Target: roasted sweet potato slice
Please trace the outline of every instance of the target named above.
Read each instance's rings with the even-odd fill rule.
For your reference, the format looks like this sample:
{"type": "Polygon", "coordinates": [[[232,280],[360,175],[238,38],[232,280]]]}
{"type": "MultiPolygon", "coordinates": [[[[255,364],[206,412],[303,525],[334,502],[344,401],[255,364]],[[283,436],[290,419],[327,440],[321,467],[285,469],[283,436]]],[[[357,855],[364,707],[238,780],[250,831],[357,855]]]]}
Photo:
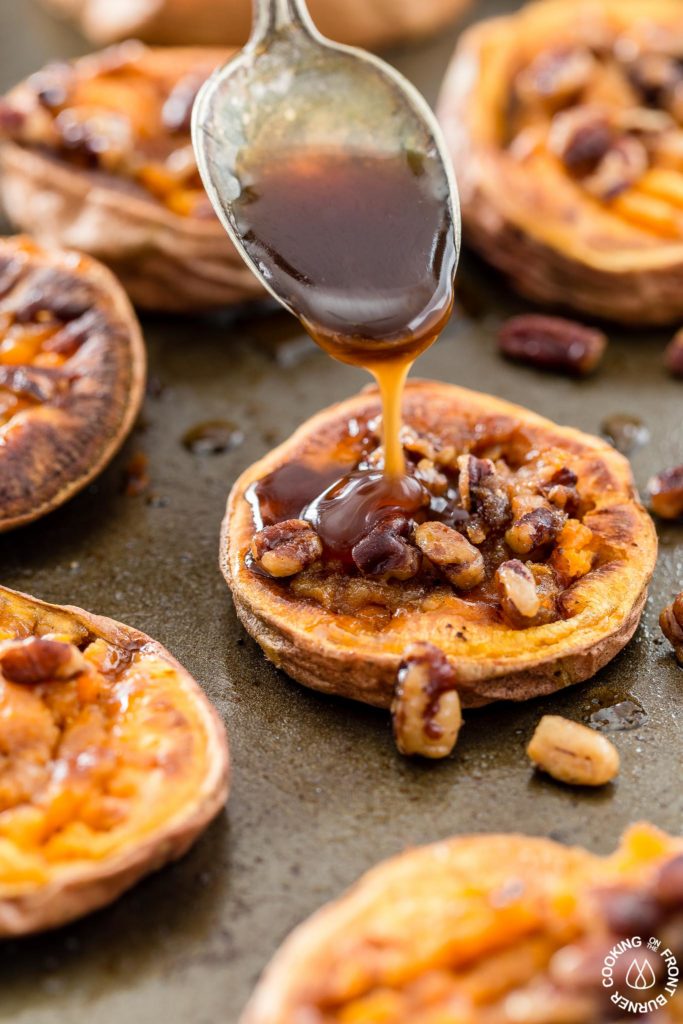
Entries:
{"type": "Polygon", "coordinates": [[[383,520],[360,550],[375,546],[374,556],[343,564],[316,549],[301,519],[309,502],[352,469],[381,462],[378,435],[380,400],[374,388],[320,413],[238,479],[230,496],[221,539],[221,564],[243,624],[275,664],[306,685],[384,707],[391,705],[398,671],[410,643],[426,642],[444,653],[455,670],[456,686],[464,707],[505,699],[520,700],[552,692],[592,676],[626,644],[638,624],[656,557],[656,537],[652,521],[638,499],[627,460],[604,442],[495,398],[433,381],[412,381],[404,398],[404,446],[414,478],[424,485],[426,502],[411,521],[383,520]],[[275,571],[286,563],[287,575],[275,571]]]}
{"type": "Polygon", "coordinates": [[[0,587],[0,936],[18,935],[53,927],[112,901],[144,875],[181,856],[226,801],[228,787],[228,749],[223,725],[198,685],[163,647],[135,629],[76,608],[55,606],[0,587]]]}
{"type": "Polygon", "coordinates": [[[444,1021],[462,1024],[589,1024],[633,1020],[635,1012],[611,997],[640,1002],[652,999],[653,1021],[671,1024],[683,1020],[683,995],[676,989],[677,964],[683,955],[683,843],[643,824],[630,828],[616,853],[603,858],[541,838],[492,835],[455,838],[406,853],[371,870],[346,894],[314,915],[290,936],[267,969],[241,1019],[241,1024],[373,1024],[444,1021]],[[652,981],[647,990],[629,987],[626,979],[634,958],[652,981]]]}
{"type": "Polygon", "coordinates": [[[681,73],[683,50],[683,9],[677,0],[542,0],[510,15],[481,22],[463,34],[442,88],[438,111],[458,174],[465,230],[471,244],[506,274],[520,291],[535,300],[570,307],[627,323],[653,324],[680,321],[683,311],[683,96],[681,73]]]}
{"type": "Polygon", "coordinates": [[[130,431],[142,401],[146,368],[145,351],[137,319],[122,289],[108,270],[88,257],[68,251],[41,249],[26,237],[0,239],[0,532],[30,522],[59,506],[92,480],[108,463],[130,431]]]}
{"type": "Polygon", "coordinates": [[[0,106],[0,132],[6,140],[0,152],[0,195],[11,220],[42,243],[72,247],[95,256],[113,269],[137,306],[161,310],[206,310],[262,296],[262,291],[214,215],[199,178],[190,141],[190,113],[198,89],[212,70],[229,56],[229,50],[191,49],[154,50],[129,42],[68,64],[52,64],[16,87],[0,106]]]}
{"type": "MultiPolygon", "coordinates": [[[[246,0],[140,0],[122,4],[104,0],[44,0],[47,6],[78,21],[83,31],[93,42],[102,43],[133,37],[164,44],[241,45],[246,41],[251,23],[251,4],[246,0]]],[[[389,9],[379,0],[347,0],[341,5],[334,0],[309,0],[310,11],[321,31],[336,40],[366,47],[380,47],[429,35],[456,18],[468,4],[469,0],[394,0],[389,9]]]]}

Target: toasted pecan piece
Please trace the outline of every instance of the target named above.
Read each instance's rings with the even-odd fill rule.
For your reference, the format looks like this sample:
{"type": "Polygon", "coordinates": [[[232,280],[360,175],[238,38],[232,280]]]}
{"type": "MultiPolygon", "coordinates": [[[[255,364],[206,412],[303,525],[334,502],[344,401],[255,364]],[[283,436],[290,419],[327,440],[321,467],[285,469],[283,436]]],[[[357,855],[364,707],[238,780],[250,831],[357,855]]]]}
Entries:
{"type": "Polygon", "coordinates": [[[23,525],[52,511],[88,484],[113,457],[132,427],[143,398],[147,360],[140,329],[127,297],[110,272],[88,257],[53,249],[43,250],[25,237],[0,239],[0,274],[6,282],[0,293],[0,531],[23,525]]]}
{"type": "Polygon", "coordinates": [[[224,727],[199,686],[162,646],[134,629],[75,608],[48,604],[0,587],[0,936],[15,936],[54,927],[110,902],[144,875],[181,856],[223,805],[228,793],[229,758],[224,727]]]}

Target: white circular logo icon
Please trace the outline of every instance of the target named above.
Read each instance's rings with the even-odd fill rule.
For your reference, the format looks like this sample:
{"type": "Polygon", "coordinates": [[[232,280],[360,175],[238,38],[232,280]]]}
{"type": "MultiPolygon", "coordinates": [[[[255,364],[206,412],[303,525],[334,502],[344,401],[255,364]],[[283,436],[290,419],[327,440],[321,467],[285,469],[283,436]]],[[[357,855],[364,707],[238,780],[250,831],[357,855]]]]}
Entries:
{"type": "Polygon", "coordinates": [[[650,1013],[665,1006],[675,994],[679,981],[679,968],[676,958],[668,947],[663,948],[659,938],[651,937],[645,944],[641,937],[636,936],[616,943],[604,959],[602,974],[602,984],[610,993],[610,1001],[622,1010],[636,1014],[650,1013]]]}

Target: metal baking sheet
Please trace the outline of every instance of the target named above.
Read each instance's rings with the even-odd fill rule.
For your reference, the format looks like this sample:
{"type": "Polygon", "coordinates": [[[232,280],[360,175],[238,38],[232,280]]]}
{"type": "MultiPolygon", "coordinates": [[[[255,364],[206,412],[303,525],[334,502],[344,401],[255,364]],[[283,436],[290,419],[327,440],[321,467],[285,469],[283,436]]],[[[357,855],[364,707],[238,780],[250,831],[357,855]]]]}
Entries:
{"type": "MultiPolygon", "coordinates": [[[[40,523],[0,538],[0,580],[48,600],[73,603],[133,624],[162,641],[197,677],[222,712],[230,734],[234,771],[230,805],[183,861],[144,881],[108,909],[49,935],[3,944],[0,957],[0,1020],[21,1024],[71,1024],[86,1015],[90,1024],[230,1024],[236,1020],[262,967],[291,928],[375,862],[408,846],[463,832],[522,830],[607,851],[628,823],[641,817],[678,832],[682,824],[683,679],[657,629],[658,611],[683,584],[683,526],[661,527],[661,554],[648,608],[634,641],[595,681],[526,706],[498,706],[469,714],[455,756],[441,764],[415,764],[396,755],[386,714],[304,690],[269,665],[238,624],[217,565],[218,530],[227,492],[238,473],[313,412],[363,386],[364,375],[319,353],[286,314],[265,309],[205,322],[175,318],[144,318],[152,381],[142,419],[123,452],[88,491],[40,523]],[[648,720],[637,730],[615,734],[624,764],[617,784],[592,794],[566,789],[532,775],[523,748],[540,713],[552,711],[585,720],[598,708],[629,696],[644,706],[648,720]],[[190,454],[180,442],[185,430],[204,420],[228,418],[242,428],[245,442],[227,454],[208,457],[190,454]],[[152,490],[137,498],[120,493],[126,465],[137,451],[148,455],[152,490]]],[[[659,362],[668,332],[628,334],[613,331],[604,367],[586,383],[559,379],[502,362],[495,354],[493,337],[500,318],[525,307],[477,260],[466,256],[461,267],[470,307],[479,306],[477,317],[459,312],[437,345],[420,360],[417,373],[492,391],[562,421],[596,433],[607,413],[638,413],[651,429],[652,441],[632,458],[641,488],[653,470],[683,460],[682,386],[667,378],[659,362]]],[[[84,51],[83,41],[26,0],[0,0],[0,86],[4,87],[54,57],[84,51]]],[[[433,99],[457,35],[453,32],[434,43],[396,55],[396,63],[433,99]]],[[[476,14],[486,16],[502,5],[482,0],[476,14]]]]}

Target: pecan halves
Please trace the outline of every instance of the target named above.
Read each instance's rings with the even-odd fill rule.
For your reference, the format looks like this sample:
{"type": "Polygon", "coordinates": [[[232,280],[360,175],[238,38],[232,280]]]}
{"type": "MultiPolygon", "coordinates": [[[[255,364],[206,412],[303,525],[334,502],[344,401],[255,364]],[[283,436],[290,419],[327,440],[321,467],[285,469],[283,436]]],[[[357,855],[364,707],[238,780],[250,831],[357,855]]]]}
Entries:
{"type": "MultiPolygon", "coordinates": [[[[510,517],[510,501],[505,485],[496,472],[494,463],[488,458],[481,459],[471,454],[459,456],[457,462],[459,471],[458,486],[460,498],[463,508],[473,516],[478,517],[485,527],[500,528],[508,522],[510,517]]],[[[470,535],[470,540],[476,539],[470,535]]]]}
{"type": "Polygon", "coordinates": [[[277,579],[296,575],[319,559],[322,553],[322,542],[309,523],[299,519],[292,519],[267,526],[256,534],[252,540],[250,552],[255,564],[267,574],[277,579]]]}
{"type": "Polygon", "coordinates": [[[410,542],[410,523],[402,517],[393,517],[382,521],[375,526],[368,535],[353,546],[352,559],[358,570],[365,575],[390,579],[406,580],[416,575],[420,566],[420,553],[410,542]]]}
{"type": "Polygon", "coordinates": [[[677,659],[683,666],[683,591],[661,612],[659,621],[662,632],[672,645],[677,659]]]}
{"type": "Polygon", "coordinates": [[[87,662],[76,646],[65,642],[39,637],[32,637],[22,641],[10,643],[0,648],[0,672],[4,678],[10,682],[29,685],[58,680],[68,680],[86,670],[87,662]]]}
{"type": "Polygon", "coordinates": [[[454,749],[462,722],[461,706],[456,686],[456,672],[440,649],[428,643],[414,643],[406,650],[404,660],[399,669],[392,708],[393,727],[396,744],[401,753],[407,755],[417,754],[434,759],[446,757],[454,749]]]}
{"type": "Polygon", "coordinates": [[[495,580],[504,617],[513,627],[523,627],[531,624],[541,609],[541,599],[537,589],[535,578],[529,567],[515,558],[500,565],[496,572],[495,580]]]}
{"type": "Polygon", "coordinates": [[[462,590],[468,590],[483,582],[485,575],[485,565],[482,553],[462,535],[446,524],[431,521],[419,525],[415,532],[415,541],[422,552],[439,568],[453,586],[462,590]]]}
{"type": "Polygon", "coordinates": [[[656,515],[663,519],[676,519],[683,516],[683,464],[663,471],[653,476],[649,481],[647,487],[650,498],[651,506],[656,515]]]}
{"type": "Polygon", "coordinates": [[[536,314],[524,314],[510,319],[501,327],[498,339],[499,349],[506,357],[543,369],[575,376],[584,376],[593,372],[602,358],[607,344],[606,335],[601,331],[567,319],[536,314]]]}
{"type": "Polygon", "coordinates": [[[544,504],[523,515],[512,524],[505,535],[506,542],[515,554],[526,555],[555,542],[560,533],[565,522],[565,515],[556,508],[544,504]]]}

